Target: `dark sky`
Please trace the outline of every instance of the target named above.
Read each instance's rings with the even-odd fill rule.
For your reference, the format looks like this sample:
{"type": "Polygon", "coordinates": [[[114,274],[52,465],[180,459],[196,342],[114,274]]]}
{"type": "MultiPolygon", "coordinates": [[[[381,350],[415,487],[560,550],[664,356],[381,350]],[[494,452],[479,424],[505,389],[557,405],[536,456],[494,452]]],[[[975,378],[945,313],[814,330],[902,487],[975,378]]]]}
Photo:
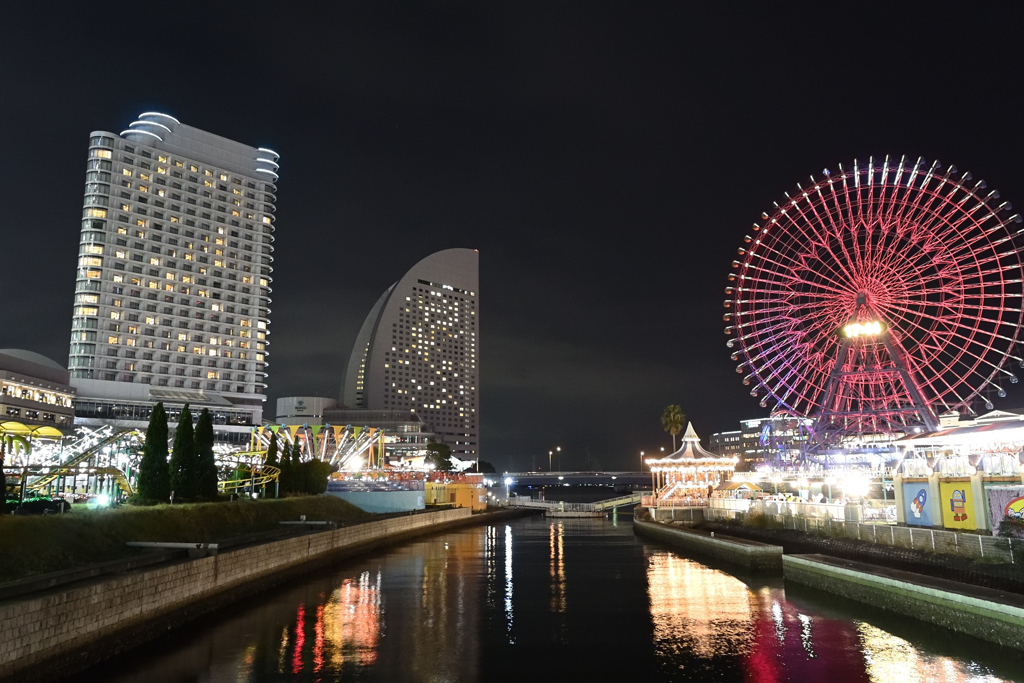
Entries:
{"type": "Polygon", "coordinates": [[[281,153],[268,415],[278,395],[337,395],[346,359],[359,326],[376,298],[422,256],[449,247],[478,248],[481,256],[481,400],[483,457],[503,468],[525,468],[560,443],[566,467],[624,468],[639,462],[639,452],[669,442],[657,419],[667,403],[680,403],[702,437],[737,426],[737,419],[765,414],[743,387],[725,348],[722,299],[730,264],[751,223],[807,175],[858,157],[907,154],[956,163],[1024,207],[1021,5],[818,3],[649,3],[629,2],[199,3],[63,4],[21,3],[5,9],[0,54],[0,130],[4,131],[0,185],[5,210],[0,222],[0,347],[28,347],[66,364],[88,136],[90,130],[120,131],[143,110],[162,110],[190,125],[281,153]]]}

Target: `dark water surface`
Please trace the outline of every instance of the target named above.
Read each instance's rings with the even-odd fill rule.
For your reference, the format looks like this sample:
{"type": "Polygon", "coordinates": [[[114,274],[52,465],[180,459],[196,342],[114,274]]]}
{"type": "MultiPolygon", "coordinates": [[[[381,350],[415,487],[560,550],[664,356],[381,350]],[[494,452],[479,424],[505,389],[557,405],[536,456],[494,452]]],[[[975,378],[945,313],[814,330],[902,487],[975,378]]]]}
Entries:
{"type": "Polygon", "coordinates": [[[708,565],[633,536],[630,516],[617,521],[527,519],[439,535],[312,575],[215,615],[91,671],[80,679],[122,683],[175,683],[189,681],[533,681],[849,681],[912,682],[1024,680],[1024,655],[792,585],[743,576],[728,568],[708,565]]]}

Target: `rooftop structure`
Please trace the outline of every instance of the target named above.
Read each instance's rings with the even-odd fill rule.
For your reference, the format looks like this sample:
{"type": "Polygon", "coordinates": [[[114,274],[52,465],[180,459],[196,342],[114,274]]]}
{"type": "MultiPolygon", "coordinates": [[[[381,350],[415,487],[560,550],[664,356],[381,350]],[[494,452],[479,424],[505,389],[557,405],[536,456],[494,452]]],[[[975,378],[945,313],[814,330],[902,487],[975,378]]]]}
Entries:
{"type": "Polygon", "coordinates": [[[283,424],[290,423],[303,423],[311,425],[324,425],[323,413],[327,410],[335,409],[338,405],[337,399],[312,396],[298,396],[296,397],[285,397],[277,399],[276,421],[283,424]]]}
{"type": "Polygon", "coordinates": [[[90,138],[69,364],[72,384],[78,389],[76,416],[84,425],[115,421],[124,426],[143,426],[154,403],[164,401],[172,420],[183,402],[211,409],[219,439],[243,441],[250,427],[261,423],[267,372],[273,240],[278,155],[270,149],[252,147],[180,123],[164,113],[146,112],[119,134],[95,130],[90,138]]]}
{"type": "Polygon", "coordinates": [[[75,389],[71,385],[68,371],[54,361],[34,352],[18,349],[0,349],[0,421],[11,421],[30,426],[50,426],[67,432],[73,426],[75,389]]]}
{"type": "Polygon", "coordinates": [[[415,414],[441,440],[451,447],[453,456],[467,461],[479,458],[478,405],[479,337],[478,252],[470,249],[448,249],[424,258],[383,294],[370,311],[358,335],[350,355],[342,393],[343,403],[350,408],[374,410],[406,411],[415,414]]]}

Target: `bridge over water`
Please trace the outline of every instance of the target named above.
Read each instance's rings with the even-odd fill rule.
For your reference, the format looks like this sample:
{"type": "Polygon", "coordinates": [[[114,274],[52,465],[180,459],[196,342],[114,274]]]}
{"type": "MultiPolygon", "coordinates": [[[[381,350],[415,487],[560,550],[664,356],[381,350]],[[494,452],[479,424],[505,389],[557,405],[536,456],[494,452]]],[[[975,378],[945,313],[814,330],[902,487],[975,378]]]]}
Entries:
{"type": "Polygon", "coordinates": [[[544,487],[561,486],[591,486],[595,485],[619,487],[650,487],[652,483],[650,472],[609,472],[575,471],[573,472],[507,472],[502,475],[502,483],[509,487],[522,486],[544,487]]]}

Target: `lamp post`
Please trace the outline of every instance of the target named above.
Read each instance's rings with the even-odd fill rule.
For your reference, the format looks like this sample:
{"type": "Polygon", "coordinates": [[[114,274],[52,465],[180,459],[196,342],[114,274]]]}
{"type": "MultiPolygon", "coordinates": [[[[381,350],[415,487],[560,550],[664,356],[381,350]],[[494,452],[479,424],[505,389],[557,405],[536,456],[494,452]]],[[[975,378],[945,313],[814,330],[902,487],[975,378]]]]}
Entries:
{"type": "Polygon", "coordinates": [[[561,471],[560,455],[561,449],[560,447],[556,447],[555,451],[559,453],[559,471],[561,471]]]}
{"type": "Polygon", "coordinates": [[[553,451],[549,450],[549,474],[552,470],[552,461],[553,451]]]}

